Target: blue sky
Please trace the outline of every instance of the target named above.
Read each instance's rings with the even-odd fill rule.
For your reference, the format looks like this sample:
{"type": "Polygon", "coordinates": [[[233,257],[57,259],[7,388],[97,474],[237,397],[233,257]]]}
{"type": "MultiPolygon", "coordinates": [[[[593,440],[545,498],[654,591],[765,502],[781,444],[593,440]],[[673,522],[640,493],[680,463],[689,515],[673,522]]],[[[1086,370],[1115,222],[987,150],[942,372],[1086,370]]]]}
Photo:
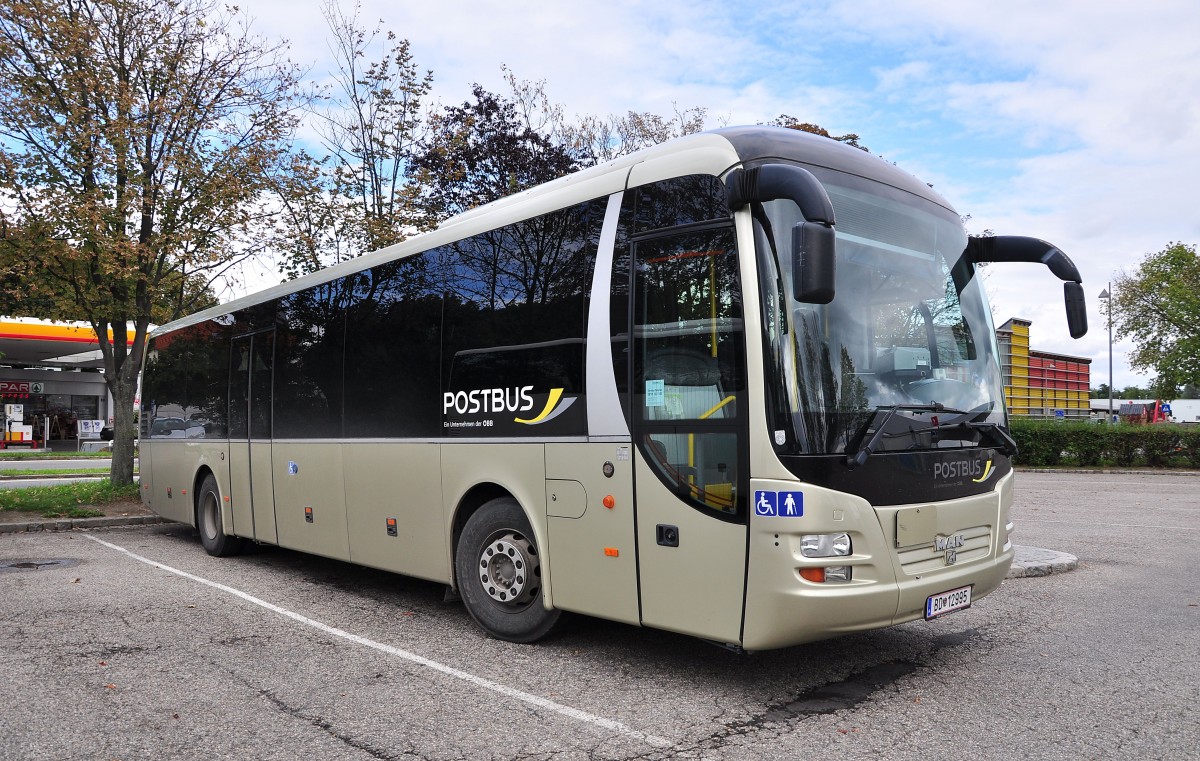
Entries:
{"type": "MultiPolygon", "coordinates": [[[[669,114],[676,108],[707,107],[710,125],[756,123],[786,113],[839,134],[853,131],[875,153],[930,183],[962,213],[971,215],[968,230],[1036,236],[1055,243],[1074,259],[1083,275],[1092,329],[1077,342],[1067,336],[1060,283],[1043,269],[1020,265],[994,266],[986,281],[998,323],[1012,317],[1031,319],[1034,348],[1093,358],[1092,385],[1108,381],[1108,340],[1098,297],[1114,274],[1174,241],[1200,244],[1200,3],[1190,0],[1152,0],[1135,4],[1031,0],[999,2],[908,0],[729,2],[666,0],[362,0],[361,17],[409,39],[417,65],[433,71],[436,98],[445,104],[464,101],[473,82],[503,93],[502,64],[524,80],[545,80],[549,94],[571,115],[623,113],[632,110],[669,114]]],[[[258,33],[291,41],[291,57],[319,74],[332,67],[320,0],[247,0],[240,5],[258,33]]],[[[1124,357],[1132,346],[1118,341],[1114,353],[1116,388],[1148,380],[1129,371],[1124,357]]]]}

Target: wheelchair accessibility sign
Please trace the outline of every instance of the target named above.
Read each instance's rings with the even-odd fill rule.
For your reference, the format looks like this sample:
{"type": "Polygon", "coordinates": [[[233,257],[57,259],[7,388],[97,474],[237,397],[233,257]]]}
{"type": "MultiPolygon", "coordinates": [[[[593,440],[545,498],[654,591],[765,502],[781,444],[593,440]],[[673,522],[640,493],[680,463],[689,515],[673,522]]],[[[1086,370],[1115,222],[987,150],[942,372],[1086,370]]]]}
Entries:
{"type": "Polygon", "coordinates": [[[803,517],[803,492],[789,492],[755,491],[755,514],[759,516],[782,517],[803,517]]]}

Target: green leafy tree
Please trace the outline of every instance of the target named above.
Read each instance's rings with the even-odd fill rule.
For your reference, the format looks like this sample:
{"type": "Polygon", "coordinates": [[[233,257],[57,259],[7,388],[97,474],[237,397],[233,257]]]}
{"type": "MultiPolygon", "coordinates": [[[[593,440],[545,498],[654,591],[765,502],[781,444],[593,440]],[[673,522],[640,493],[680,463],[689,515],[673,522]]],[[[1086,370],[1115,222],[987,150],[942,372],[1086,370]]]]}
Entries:
{"type": "Polygon", "coordinates": [[[1200,262],[1195,245],[1173,243],[1161,251],[1148,255],[1133,273],[1122,273],[1114,280],[1111,304],[1113,325],[1118,338],[1131,338],[1137,347],[1130,355],[1130,365],[1136,369],[1155,372],[1163,389],[1200,383],[1200,262]]]}
{"type": "Polygon", "coordinates": [[[780,126],[806,132],[835,140],[868,152],[869,149],[859,143],[859,135],[852,133],[836,136],[818,125],[806,122],[802,122],[798,119],[786,114],[782,114],[770,122],[769,125],[780,126]]]}
{"type": "Polygon", "coordinates": [[[409,42],[382,28],[381,22],[370,29],[363,25],[358,4],[349,15],[333,2],[327,2],[322,9],[331,33],[331,48],[337,68],[329,76],[330,85],[314,112],[325,155],[315,159],[306,152],[295,154],[295,169],[285,190],[276,247],[284,256],[281,269],[291,278],[396,243],[424,227],[415,209],[416,185],[407,177],[407,166],[423,127],[422,104],[432,85],[432,72],[421,72],[413,59],[409,42]],[[379,57],[368,63],[368,55],[380,49],[379,57]]]}
{"type": "Polygon", "coordinates": [[[410,176],[422,187],[419,202],[430,221],[438,221],[570,173],[584,165],[578,155],[527,124],[514,100],[489,92],[477,84],[472,87],[473,99],[456,106],[449,106],[429,118],[429,131],[410,161],[410,176]]]}
{"type": "Polygon", "coordinates": [[[9,275],[28,285],[28,292],[4,294],[9,303],[19,306],[24,298],[49,299],[53,307],[45,316],[81,318],[90,322],[100,339],[106,382],[114,400],[113,483],[132,482],[135,392],[149,324],[207,304],[212,293],[204,286],[239,259],[256,254],[264,239],[260,229],[276,179],[290,168],[287,159],[298,100],[296,69],[282,58],[282,49],[252,35],[235,9],[207,0],[25,0],[0,4],[0,195],[13,225],[38,231],[21,258],[8,257],[9,275]]]}

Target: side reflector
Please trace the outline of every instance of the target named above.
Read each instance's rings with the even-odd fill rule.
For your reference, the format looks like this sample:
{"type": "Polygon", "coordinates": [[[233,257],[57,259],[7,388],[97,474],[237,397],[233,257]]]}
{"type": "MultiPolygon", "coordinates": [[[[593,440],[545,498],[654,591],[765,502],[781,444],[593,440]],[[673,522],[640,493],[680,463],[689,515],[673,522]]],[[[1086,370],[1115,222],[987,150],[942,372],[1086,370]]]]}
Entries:
{"type": "Polygon", "coordinates": [[[609,557],[619,557],[619,551],[617,548],[607,547],[604,550],[605,555],[609,557]]]}
{"type": "Polygon", "coordinates": [[[611,495],[607,495],[603,498],[602,503],[606,508],[611,509],[615,507],[615,498],[611,495]]]}
{"type": "Polygon", "coordinates": [[[824,583],[826,579],[825,569],[823,567],[819,568],[804,568],[800,569],[800,573],[801,577],[808,581],[816,583],[824,583]]]}

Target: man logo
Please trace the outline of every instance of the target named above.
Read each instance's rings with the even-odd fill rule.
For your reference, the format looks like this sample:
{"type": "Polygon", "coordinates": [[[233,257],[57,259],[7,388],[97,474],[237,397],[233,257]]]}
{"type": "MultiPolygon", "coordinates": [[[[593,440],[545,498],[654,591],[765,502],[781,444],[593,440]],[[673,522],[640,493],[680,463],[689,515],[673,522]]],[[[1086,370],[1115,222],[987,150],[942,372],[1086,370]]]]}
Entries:
{"type": "Polygon", "coordinates": [[[562,398],[563,388],[555,388],[551,390],[545,406],[541,413],[532,419],[514,418],[515,422],[527,425],[540,425],[556,418],[564,412],[576,401],[578,397],[562,398]]]}

